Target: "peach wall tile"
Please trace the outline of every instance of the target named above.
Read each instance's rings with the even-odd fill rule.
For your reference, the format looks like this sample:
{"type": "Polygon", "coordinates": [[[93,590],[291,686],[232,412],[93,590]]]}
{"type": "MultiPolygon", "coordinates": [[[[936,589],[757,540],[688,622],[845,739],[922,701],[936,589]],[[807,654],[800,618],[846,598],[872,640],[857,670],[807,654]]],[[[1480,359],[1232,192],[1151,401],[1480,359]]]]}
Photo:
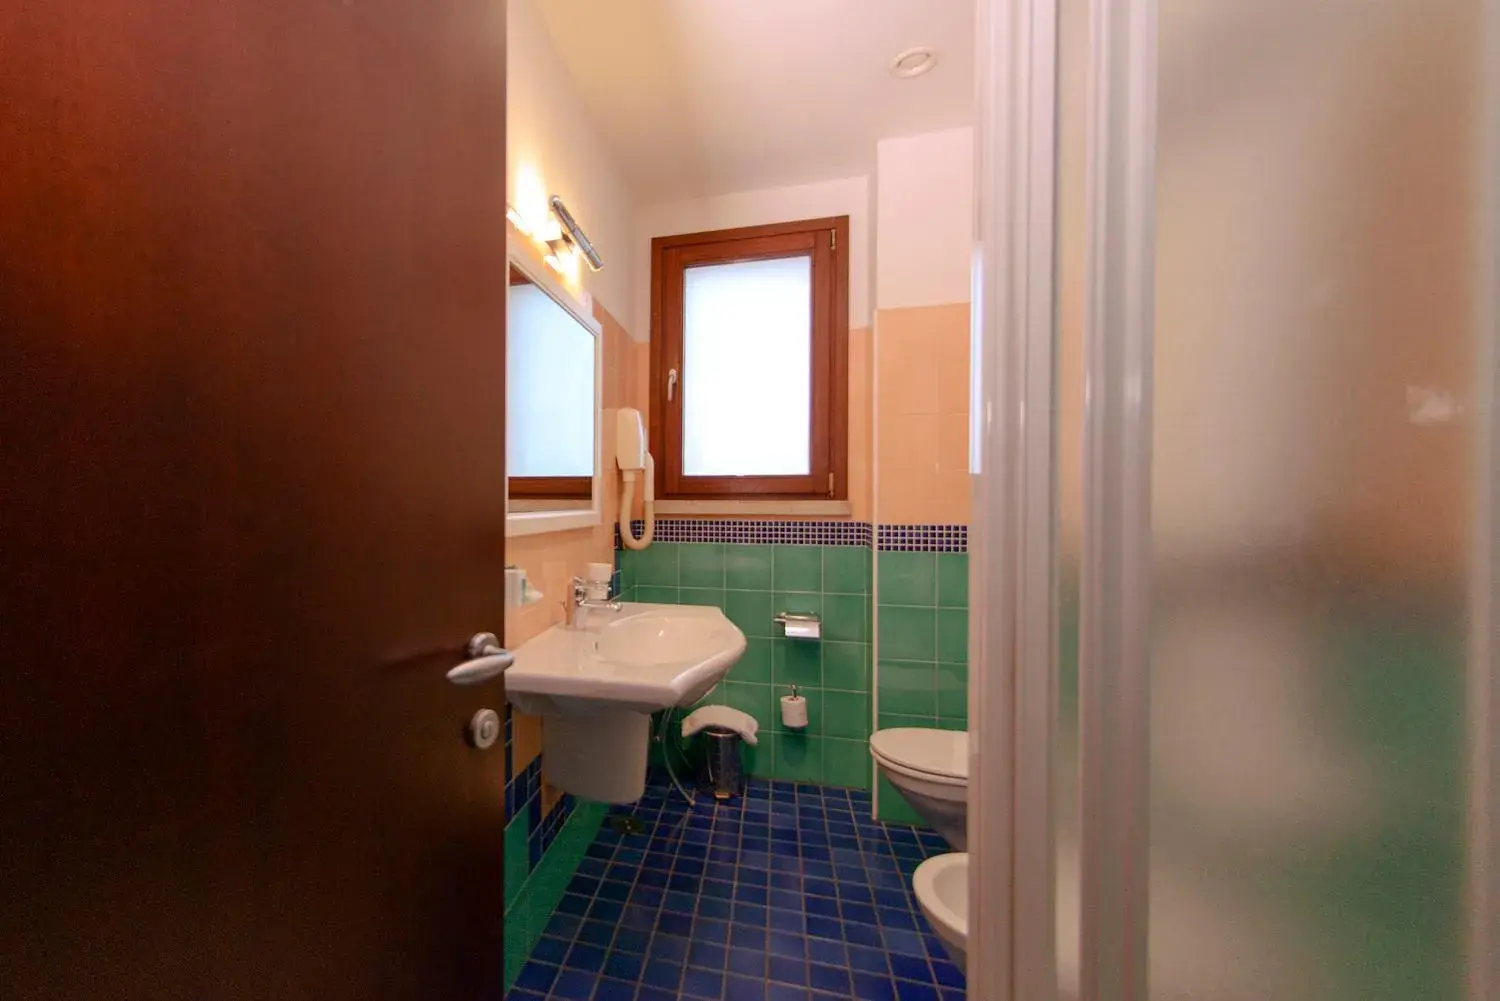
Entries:
{"type": "Polygon", "coordinates": [[[967,474],[969,470],[969,417],[967,413],[944,413],[938,415],[937,442],[937,467],[940,472],[958,472],[967,474]]]}
{"type": "Polygon", "coordinates": [[[878,373],[874,406],[876,449],[874,519],[881,523],[923,523],[968,524],[971,512],[972,479],[968,472],[969,354],[969,306],[965,303],[884,310],[877,312],[875,353],[878,373]]]}
{"type": "Polygon", "coordinates": [[[877,389],[880,415],[927,414],[937,413],[937,359],[921,322],[912,323],[914,310],[889,311],[901,315],[888,318],[885,311],[878,314],[877,389]]]}
{"type": "Polygon", "coordinates": [[[948,414],[965,414],[969,413],[971,353],[970,309],[966,303],[933,307],[932,341],[937,362],[937,386],[938,412],[948,414]]]}
{"type": "Polygon", "coordinates": [[[541,753],[542,741],[542,721],[540,717],[530,716],[516,711],[513,715],[512,732],[512,775],[521,773],[541,753]]]}
{"type": "Polygon", "coordinates": [[[934,414],[883,416],[879,423],[877,453],[878,494],[875,507],[877,519],[882,523],[922,521],[921,513],[928,508],[927,498],[937,473],[937,453],[938,417],[934,414]]]}
{"type": "Polygon", "coordinates": [[[600,322],[603,343],[605,348],[602,395],[603,407],[609,409],[620,407],[624,398],[626,373],[630,366],[628,333],[596,299],[593,306],[594,317],[600,322]]]}
{"type": "Polygon", "coordinates": [[[872,484],[873,468],[872,457],[874,392],[872,364],[873,340],[871,328],[854,328],[849,333],[848,347],[849,367],[849,464],[848,475],[851,516],[854,521],[868,521],[872,519],[873,501],[872,484]]]}

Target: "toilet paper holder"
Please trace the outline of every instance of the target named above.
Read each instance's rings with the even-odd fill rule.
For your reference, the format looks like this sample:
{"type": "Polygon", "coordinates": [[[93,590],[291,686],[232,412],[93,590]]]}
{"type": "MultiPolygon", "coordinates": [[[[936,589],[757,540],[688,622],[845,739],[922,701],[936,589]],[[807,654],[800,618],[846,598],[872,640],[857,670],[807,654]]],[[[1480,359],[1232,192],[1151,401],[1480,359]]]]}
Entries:
{"type": "Polygon", "coordinates": [[[784,611],[774,616],[774,621],[782,625],[784,629],[784,634],[787,638],[802,639],[820,639],[821,627],[821,619],[817,613],[784,611]]]}

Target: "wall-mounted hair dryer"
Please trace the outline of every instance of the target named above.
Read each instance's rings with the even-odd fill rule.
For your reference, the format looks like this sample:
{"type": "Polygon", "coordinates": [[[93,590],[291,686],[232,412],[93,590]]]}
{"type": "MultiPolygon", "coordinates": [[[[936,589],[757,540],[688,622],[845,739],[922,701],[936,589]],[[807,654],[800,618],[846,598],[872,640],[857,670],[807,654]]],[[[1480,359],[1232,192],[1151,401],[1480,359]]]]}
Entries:
{"type": "Polygon", "coordinates": [[[623,545],[632,550],[644,549],[651,543],[654,533],[654,461],[646,446],[645,430],[640,412],[632,408],[621,408],[617,415],[617,460],[623,480],[619,514],[619,528],[623,545]],[[643,495],[644,529],[640,538],[633,535],[631,517],[636,479],[643,473],[644,477],[643,495]]]}

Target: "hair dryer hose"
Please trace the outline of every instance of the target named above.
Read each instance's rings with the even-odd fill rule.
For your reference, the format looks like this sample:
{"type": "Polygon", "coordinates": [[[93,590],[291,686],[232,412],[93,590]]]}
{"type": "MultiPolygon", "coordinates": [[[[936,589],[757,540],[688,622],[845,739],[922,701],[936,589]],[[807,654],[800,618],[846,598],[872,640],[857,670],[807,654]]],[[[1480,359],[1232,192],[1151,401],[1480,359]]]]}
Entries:
{"type": "Polygon", "coordinates": [[[625,547],[632,550],[641,550],[650,545],[654,535],[654,459],[648,451],[645,460],[643,497],[644,529],[639,539],[634,536],[631,516],[637,470],[622,470],[623,484],[620,501],[619,528],[622,542],[625,547]]]}

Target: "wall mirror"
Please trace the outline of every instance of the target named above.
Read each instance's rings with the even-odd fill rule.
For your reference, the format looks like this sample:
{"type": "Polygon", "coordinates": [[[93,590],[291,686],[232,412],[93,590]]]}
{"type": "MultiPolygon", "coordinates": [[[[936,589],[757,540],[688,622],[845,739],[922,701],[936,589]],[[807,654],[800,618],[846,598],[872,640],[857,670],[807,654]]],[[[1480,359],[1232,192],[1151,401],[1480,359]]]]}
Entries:
{"type": "Polygon", "coordinates": [[[590,526],[601,521],[600,397],[602,384],[602,349],[599,324],[588,309],[512,238],[511,243],[506,347],[508,516],[507,535],[520,535],[590,526]]]}

